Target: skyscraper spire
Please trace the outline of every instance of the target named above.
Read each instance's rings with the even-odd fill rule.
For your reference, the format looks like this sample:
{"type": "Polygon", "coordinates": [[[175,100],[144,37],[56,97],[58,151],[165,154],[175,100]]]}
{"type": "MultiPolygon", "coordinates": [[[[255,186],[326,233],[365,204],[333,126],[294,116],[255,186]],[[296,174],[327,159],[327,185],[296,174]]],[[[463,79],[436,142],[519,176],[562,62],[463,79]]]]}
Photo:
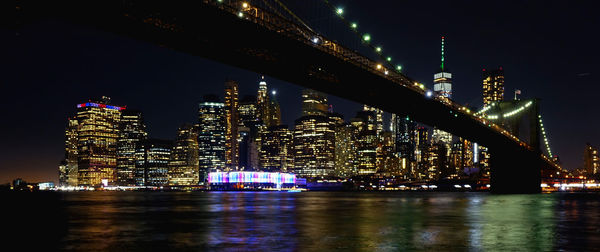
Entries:
{"type": "Polygon", "coordinates": [[[445,38],[443,35],[441,38],[441,71],[444,71],[444,56],[445,58],[444,52],[444,48],[445,38]]]}

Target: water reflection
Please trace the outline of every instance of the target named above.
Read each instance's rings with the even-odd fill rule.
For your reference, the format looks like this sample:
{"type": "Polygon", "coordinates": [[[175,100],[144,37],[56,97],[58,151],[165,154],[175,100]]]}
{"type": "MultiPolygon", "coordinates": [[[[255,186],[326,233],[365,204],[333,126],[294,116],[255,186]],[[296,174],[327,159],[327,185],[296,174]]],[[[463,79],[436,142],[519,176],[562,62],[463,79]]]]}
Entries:
{"type": "Polygon", "coordinates": [[[68,216],[68,232],[61,242],[63,250],[160,250],[164,249],[293,251],[302,250],[361,250],[365,251],[430,250],[529,250],[533,251],[568,250],[590,250],[600,246],[600,200],[597,195],[557,194],[522,195],[492,195],[484,193],[338,193],[317,192],[301,193],[271,192],[164,192],[87,192],[63,194],[68,216]]]}

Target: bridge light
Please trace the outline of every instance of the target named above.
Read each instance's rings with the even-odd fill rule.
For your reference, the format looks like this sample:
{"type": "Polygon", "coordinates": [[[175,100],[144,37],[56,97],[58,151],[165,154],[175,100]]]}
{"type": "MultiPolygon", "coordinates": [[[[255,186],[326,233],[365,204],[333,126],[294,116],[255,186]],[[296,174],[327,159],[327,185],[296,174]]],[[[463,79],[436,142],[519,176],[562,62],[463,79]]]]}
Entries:
{"type": "Polygon", "coordinates": [[[376,47],[376,51],[379,52],[383,51],[382,50],[382,48],[380,47],[376,47]]]}
{"type": "Polygon", "coordinates": [[[393,59],[391,57],[387,57],[386,59],[387,61],[391,61],[393,59]]]}
{"type": "Polygon", "coordinates": [[[315,37],[312,39],[312,42],[316,44],[317,43],[319,42],[319,38],[315,37]]]}
{"type": "Polygon", "coordinates": [[[275,91],[277,90],[272,90],[272,95],[275,96],[277,92],[275,91]]]}
{"type": "Polygon", "coordinates": [[[238,12],[238,17],[242,18],[244,15],[242,12],[238,12]]]}
{"type": "Polygon", "coordinates": [[[364,34],[363,36],[363,40],[368,42],[369,41],[371,40],[371,36],[368,34],[364,34]]]}
{"type": "Polygon", "coordinates": [[[401,65],[397,65],[396,68],[399,72],[400,71],[402,70],[402,66],[401,65]]]}
{"type": "Polygon", "coordinates": [[[432,91],[428,90],[426,93],[426,95],[428,98],[432,97],[433,93],[432,91]]]}
{"type": "Polygon", "coordinates": [[[351,28],[356,29],[357,27],[357,23],[353,22],[355,23],[351,23],[351,28]]]}
{"type": "Polygon", "coordinates": [[[387,75],[388,75],[388,70],[385,70],[384,74],[387,75]]]}
{"type": "Polygon", "coordinates": [[[242,7],[244,8],[248,8],[248,3],[244,2],[243,4],[242,2],[242,7]]]}
{"type": "Polygon", "coordinates": [[[342,15],[344,11],[343,8],[338,8],[337,7],[336,12],[338,15],[342,15]]]}
{"type": "Polygon", "coordinates": [[[376,67],[377,69],[381,69],[382,67],[382,65],[381,64],[377,64],[376,67]]]}

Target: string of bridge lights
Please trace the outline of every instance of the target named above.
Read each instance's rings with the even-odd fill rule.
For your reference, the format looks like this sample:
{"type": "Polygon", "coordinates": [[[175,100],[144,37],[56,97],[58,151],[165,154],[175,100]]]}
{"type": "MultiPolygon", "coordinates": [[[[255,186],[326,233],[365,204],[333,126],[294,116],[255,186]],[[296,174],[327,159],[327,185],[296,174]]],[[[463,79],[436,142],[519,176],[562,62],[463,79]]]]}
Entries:
{"type": "Polygon", "coordinates": [[[392,56],[383,56],[383,48],[380,46],[375,46],[371,43],[373,39],[369,33],[365,33],[361,34],[358,29],[358,22],[351,22],[347,20],[344,16],[345,10],[341,7],[336,7],[331,4],[328,0],[323,0],[326,5],[330,7],[341,20],[349,27],[351,31],[357,35],[362,42],[372,49],[373,49],[376,54],[377,55],[392,68],[401,73],[402,71],[402,65],[398,64],[394,66],[392,63],[392,56]]]}
{"type": "MultiPolygon", "coordinates": [[[[533,101],[530,101],[525,104],[512,111],[502,114],[502,118],[508,118],[518,114],[523,111],[529,107],[533,104],[533,101]]],[[[494,103],[489,106],[476,113],[476,115],[481,114],[487,111],[492,108],[497,104],[494,103]]],[[[494,115],[486,115],[485,117],[488,119],[492,120],[499,119],[501,115],[496,114],[494,115]]]]}
{"type": "Polygon", "coordinates": [[[547,151],[550,157],[554,156],[552,154],[552,152],[549,143],[546,133],[543,123],[541,115],[538,115],[540,127],[541,128],[542,136],[544,140],[545,145],[547,149],[547,151]]]}

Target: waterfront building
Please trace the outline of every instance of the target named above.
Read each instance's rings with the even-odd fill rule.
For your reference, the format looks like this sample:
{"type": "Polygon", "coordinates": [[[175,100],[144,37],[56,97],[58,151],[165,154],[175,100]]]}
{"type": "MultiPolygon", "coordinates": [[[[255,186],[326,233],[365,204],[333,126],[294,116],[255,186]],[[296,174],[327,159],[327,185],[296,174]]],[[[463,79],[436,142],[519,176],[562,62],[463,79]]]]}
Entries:
{"type": "Polygon", "coordinates": [[[173,142],[168,140],[152,139],[147,139],[140,142],[137,147],[135,155],[136,161],[136,186],[162,186],[167,185],[168,181],[169,162],[171,158],[171,153],[173,142]]]}
{"type": "Polygon", "coordinates": [[[263,171],[274,172],[287,172],[289,167],[290,171],[294,165],[293,160],[293,154],[292,141],[293,135],[286,125],[280,125],[267,128],[267,130],[261,132],[260,161],[261,167],[263,171]]]}
{"type": "Polygon", "coordinates": [[[218,97],[214,95],[207,95],[203,97],[203,101],[199,104],[198,115],[198,137],[199,159],[199,172],[200,182],[204,182],[208,173],[214,171],[221,171],[225,169],[225,107],[224,103],[220,101],[218,97]]]}
{"type": "Polygon", "coordinates": [[[199,156],[198,133],[198,126],[186,124],[178,129],[175,142],[171,152],[171,158],[169,162],[168,179],[168,185],[199,185],[199,156]]]}
{"type": "Polygon", "coordinates": [[[307,115],[300,118],[295,121],[294,134],[293,139],[294,167],[293,171],[300,176],[305,177],[313,177],[330,176],[334,175],[335,162],[334,158],[335,152],[335,133],[330,121],[326,116],[316,115],[307,115]]]}
{"type": "Polygon", "coordinates": [[[586,142],[586,146],[584,152],[584,162],[583,169],[584,169],[587,176],[591,176],[600,175],[600,159],[599,157],[600,155],[597,147],[593,146],[586,142]]]}
{"type": "Polygon", "coordinates": [[[109,97],[103,97],[96,101],[91,101],[77,105],[77,129],[78,185],[83,186],[98,186],[110,184],[114,185],[117,178],[116,174],[117,160],[117,142],[119,135],[119,125],[121,117],[121,111],[126,108],[111,105],[109,97]]]}
{"type": "Polygon", "coordinates": [[[238,134],[238,128],[240,123],[239,118],[239,102],[238,98],[239,88],[237,81],[229,80],[225,82],[225,100],[224,104],[226,113],[225,118],[225,125],[226,129],[225,140],[225,166],[230,170],[238,170],[239,159],[238,134]]]}
{"type": "Polygon", "coordinates": [[[488,70],[484,69],[483,72],[483,102],[484,106],[490,105],[491,103],[502,101],[504,97],[504,72],[501,66],[499,69],[488,70]]]}
{"type": "Polygon", "coordinates": [[[271,189],[277,189],[294,188],[296,185],[296,174],[273,172],[211,172],[208,176],[208,183],[212,191],[213,190],[238,190],[271,189]]]}
{"type": "Polygon", "coordinates": [[[376,116],[375,111],[362,110],[357,112],[357,115],[351,120],[351,124],[356,128],[358,133],[357,138],[357,146],[358,158],[357,171],[358,175],[365,175],[374,174],[377,170],[377,139],[376,116]]]}
{"type": "Polygon", "coordinates": [[[335,175],[342,178],[346,178],[354,176],[358,173],[358,164],[357,160],[358,154],[358,148],[357,146],[358,142],[357,138],[358,132],[357,128],[353,124],[345,123],[335,127],[335,175]]]}
{"type": "Polygon", "coordinates": [[[119,137],[117,143],[117,185],[131,186],[136,184],[135,173],[135,164],[136,166],[135,157],[136,147],[139,143],[141,141],[147,138],[146,128],[141,111],[133,110],[122,110],[119,126],[119,137]]]}
{"type": "Polygon", "coordinates": [[[67,165],[67,161],[68,160],[64,159],[60,161],[59,166],[59,176],[58,181],[59,186],[68,186],[68,176],[67,165]]]}
{"type": "Polygon", "coordinates": [[[78,122],[76,118],[69,118],[68,121],[67,127],[65,131],[65,159],[66,165],[62,174],[63,179],[61,186],[78,186],[78,122]]]}

